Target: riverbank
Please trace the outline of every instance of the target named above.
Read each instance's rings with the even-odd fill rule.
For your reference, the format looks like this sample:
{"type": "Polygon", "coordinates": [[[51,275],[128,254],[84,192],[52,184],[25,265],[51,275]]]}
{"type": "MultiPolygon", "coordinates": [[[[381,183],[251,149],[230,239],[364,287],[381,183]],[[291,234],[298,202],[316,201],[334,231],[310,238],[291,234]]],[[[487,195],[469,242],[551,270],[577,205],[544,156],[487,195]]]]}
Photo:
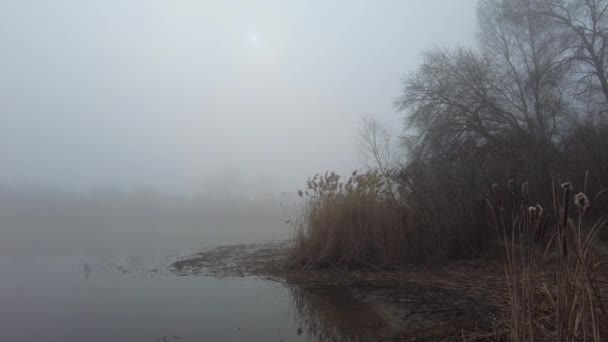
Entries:
{"type": "MultiPolygon", "coordinates": [[[[494,323],[500,320],[508,304],[508,291],[506,287],[502,262],[478,259],[452,262],[445,265],[414,266],[392,270],[367,269],[347,272],[337,269],[313,270],[301,270],[285,267],[290,244],[283,242],[265,244],[225,246],[212,248],[172,264],[171,270],[179,275],[202,275],[218,277],[237,277],[254,276],[282,283],[299,293],[319,297],[320,293],[330,293],[328,300],[338,300],[334,305],[345,306],[345,300],[353,301],[348,305],[358,305],[360,310],[376,317],[377,322],[368,329],[376,331],[379,338],[446,340],[482,340],[492,337],[494,323]],[[338,292],[341,299],[335,298],[338,292]]],[[[330,318],[339,321],[339,317],[330,318]]],[[[315,312],[317,316],[324,313],[315,312]]]]}

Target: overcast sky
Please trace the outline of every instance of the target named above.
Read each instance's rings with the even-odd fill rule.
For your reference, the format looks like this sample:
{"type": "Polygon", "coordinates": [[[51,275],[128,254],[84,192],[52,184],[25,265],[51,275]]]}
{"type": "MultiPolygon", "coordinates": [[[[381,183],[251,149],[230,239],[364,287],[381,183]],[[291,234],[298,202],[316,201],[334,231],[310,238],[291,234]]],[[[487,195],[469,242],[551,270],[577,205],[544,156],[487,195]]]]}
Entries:
{"type": "Polygon", "coordinates": [[[276,191],[296,190],[309,175],[329,169],[343,172],[359,167],[354,140],[361,114],[370,113],[400,132],[401,117],[391,105],[400,92],[402,75],[415,71],[425,49],[475,44],[475,0],[316,1],[99,0],[0,0],[0,183],[31,183],[81,190],[102,186],[125,188],[147,184],[169,192],[196,192],[222,176],[265,182],[276,191]]]}

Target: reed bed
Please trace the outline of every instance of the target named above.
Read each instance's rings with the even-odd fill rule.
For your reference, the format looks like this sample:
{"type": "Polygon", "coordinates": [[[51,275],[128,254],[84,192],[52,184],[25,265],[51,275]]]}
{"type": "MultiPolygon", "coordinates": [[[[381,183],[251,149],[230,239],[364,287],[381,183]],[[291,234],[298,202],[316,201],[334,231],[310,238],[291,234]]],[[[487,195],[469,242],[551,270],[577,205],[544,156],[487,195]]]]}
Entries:
{"type": "Polygon", "coordinates": [[[369,171],[361,174],[354,172],[346,182],[342,182],[339,175],[333,172],[315,176],[307,181],[307,188],[298,192],[304,200],[304,206],[300,218],[295,224],[295,244],[289,259],[292,265],[305,268],[334,267],[344,269],[363,266],[388,267],[397,265],[407,258],[409,250],[408,245],[407,227],[410,222],[408,212],[394,197],[389,190],[385,178],[377,171],[369,171]]]}
{"type": "Polygon", "coordinates": [[[483,255],[496,245],[496,234],[488,228],[489,216],[481,211],[484,197],[483,193],[475,195],[450,181],[442,182],[435,179],[427,179],[422,169],[409,172],[408,180],[414,178],[420,182],[406,182],[399,173],[393,177],[376,170],[370,170],[360,174],[355,171],[345,182],[334,172],[315,176],[307,181],[305,189],[298,192],[303,202],[300,216],[294,223],[294,246],[289,258],[289,266],[308,269],[330,267],[342,269],[350,269],[360,267],[389,268],[418,263],[436,263],[459,258],[483,255]]]}

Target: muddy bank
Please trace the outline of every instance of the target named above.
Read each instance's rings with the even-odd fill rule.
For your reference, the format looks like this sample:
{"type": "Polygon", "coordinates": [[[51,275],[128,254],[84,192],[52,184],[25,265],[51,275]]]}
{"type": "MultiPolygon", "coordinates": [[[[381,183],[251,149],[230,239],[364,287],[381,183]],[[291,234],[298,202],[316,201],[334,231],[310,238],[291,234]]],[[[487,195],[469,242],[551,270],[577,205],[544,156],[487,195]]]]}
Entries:
{"type": "Polygon", "coordinates": [[[282,283],[291,289],[298,314],[302,316],[305,328],[321,339],[341,340],[366,339],[429,340],[460,340],[464,339],[481,340],[491,337],[493,325],[504,313],[508,301],[502,264],[498,261],[476,260],[454,262],[443,266],[410,267],[397,270],[365,270],[345,272],[337,269],[317,270],[296,270],[285,267],[290,243],[282,242],[264,244],[227,246],[212,248],[172,264],[171,270],[179,275],[204,275],[218,277],[234,277],[255,276],[282,283]]]}

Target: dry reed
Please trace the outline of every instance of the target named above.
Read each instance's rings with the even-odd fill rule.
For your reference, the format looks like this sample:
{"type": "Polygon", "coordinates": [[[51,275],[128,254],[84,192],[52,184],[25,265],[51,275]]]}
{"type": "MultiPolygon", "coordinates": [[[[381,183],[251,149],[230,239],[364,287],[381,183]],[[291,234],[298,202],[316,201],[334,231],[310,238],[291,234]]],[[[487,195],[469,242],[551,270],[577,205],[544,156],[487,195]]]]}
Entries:
{"type": "Polygon", "coordinates": [[[598,233],[607,223],[606,218],[602,217],[589,227],[584,226],[584,216],[590,203],[586,195],[580,191],[575,197],[574,205],[578,209],[574,212],[571,203],[573,188],[570,183],[563,183],[560,197],[554,189],[553,218],[540,205],[530,206],[527,202],[527,186],[522,186],[522,201],[508,216],[501,201],[494,200],[491,206],[497,228],[501,233],[505,248],[505,270],[510,296],[509,316],[497,329],[497,335],[510,341],[552,340],[557,341],[602,341],[608,338],[606,330],[608,320],[596,278],[599,265],[592,249],[592,245],[598,233]]]}
{"type": "Polygon", "coordinates": [[[369,171],[362,174],[355,173],[345,182],[340,181],[340,176],[333,172],[315,176],[307,181],[307,190],[298,192],[305,200],[301,218],[295,223],[295,243],[291,256],[292,265],[306,268],[335,267],[343,269],[362,266],[389,267],[400,263],[407,258],[406,231],[408,224],[407,210],[390,195],[385,178],[376,171],[369,171]]]}

